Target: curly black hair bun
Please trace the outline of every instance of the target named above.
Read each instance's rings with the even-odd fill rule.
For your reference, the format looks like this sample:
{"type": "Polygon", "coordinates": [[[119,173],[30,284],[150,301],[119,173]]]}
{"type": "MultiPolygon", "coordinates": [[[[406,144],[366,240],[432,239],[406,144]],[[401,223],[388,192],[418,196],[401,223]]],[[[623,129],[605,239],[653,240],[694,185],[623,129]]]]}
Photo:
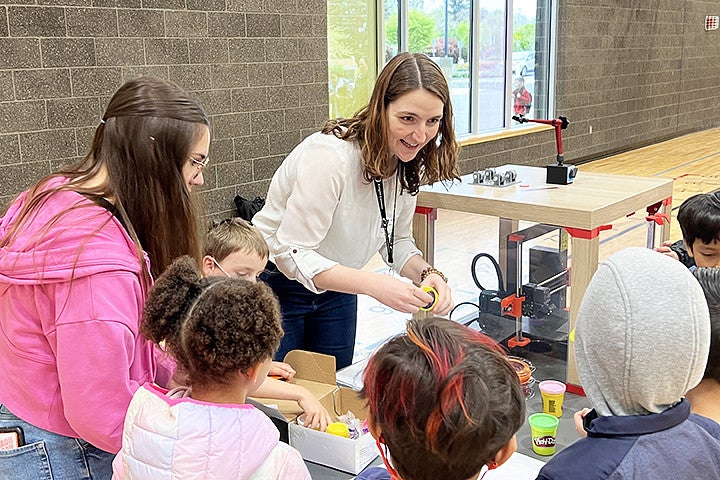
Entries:
{"type": "Polygon", "coordinates": [[[213,277],[203,279],[194,260],[188,256],[176,260],[160,277],[151,291],[143,315],[142,331],[148,338],[157,343],[164,341],[167,349],[176,358],[178,366],[186,375],[191,386],[228,383],[239,372],[246,372],[252,367],[271,358],[278,347],[283,334],[279,302],[268,285],[230,277],[213,277]]]}
{"type": "Polygon", "coordinates": [[[144,309],[141,330],[146,337],[156,343],[164,341],[170,342],[177,334],[187,311],[202,290],[203,279],[194,259],[188,256],[184,256],[175,260],[158,279],[150,292],[144,309]]]}

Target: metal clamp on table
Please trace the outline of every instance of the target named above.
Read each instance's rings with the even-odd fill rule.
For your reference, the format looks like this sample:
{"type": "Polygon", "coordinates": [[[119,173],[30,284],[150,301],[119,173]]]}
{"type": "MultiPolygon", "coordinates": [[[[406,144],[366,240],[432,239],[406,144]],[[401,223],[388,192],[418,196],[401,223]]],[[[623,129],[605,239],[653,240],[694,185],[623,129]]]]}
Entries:
{"type": "Polygon", "coordinates": [[[511,170],[499,171],[495,168],[488,168],[488,169],[476,171],[473,174],[473,179],[472,184],[478,185],[503,187],[519,182],[516,170],[511,170]]]}

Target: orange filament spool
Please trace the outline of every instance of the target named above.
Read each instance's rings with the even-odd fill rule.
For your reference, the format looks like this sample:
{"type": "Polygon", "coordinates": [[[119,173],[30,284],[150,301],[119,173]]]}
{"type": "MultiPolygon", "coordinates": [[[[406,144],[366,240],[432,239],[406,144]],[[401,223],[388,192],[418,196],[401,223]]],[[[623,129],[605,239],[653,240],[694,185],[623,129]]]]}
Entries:
{"type": "Polygon", "coordinates": [[[532,375],[532,369],[529,363],[522,359],[518,357],[513,357],[508,357],[508,361],[515,370],[518,376],[519,381],[526,395],[528,394],[527,389],[527,385],[530,383],[532,375]]]}

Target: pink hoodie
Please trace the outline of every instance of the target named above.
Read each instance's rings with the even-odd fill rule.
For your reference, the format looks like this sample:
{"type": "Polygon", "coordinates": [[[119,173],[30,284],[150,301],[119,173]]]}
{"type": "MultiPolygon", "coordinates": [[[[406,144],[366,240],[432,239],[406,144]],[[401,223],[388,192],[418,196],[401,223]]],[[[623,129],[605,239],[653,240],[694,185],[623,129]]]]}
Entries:
{"type": "MultiPolygon", "coordinates": [[[[21,419],[46,430],[67,436],[83,438],[99,448],[115,454],[120,448],[124,417],[133,394],[145,382],[154,380],[156,371],[153,345],[139,334],[139,321],[146,296],[140,282],[140,265],[135,246],[123,227],[108,211],[75,192],[67,191],[52,195],[22,228],[11,244],[0,249],[0,361],[4,374],[0,376],[0,402],[21,419]],[[48,223],[60,213],[60,217],[47,228],[48,223]]],[[[24,193],[0,220],[0,237],[6,236],[26,198],[24,193]]],[[[55,185],[63,181],[59,178],[51,183],[55,185]]]]}

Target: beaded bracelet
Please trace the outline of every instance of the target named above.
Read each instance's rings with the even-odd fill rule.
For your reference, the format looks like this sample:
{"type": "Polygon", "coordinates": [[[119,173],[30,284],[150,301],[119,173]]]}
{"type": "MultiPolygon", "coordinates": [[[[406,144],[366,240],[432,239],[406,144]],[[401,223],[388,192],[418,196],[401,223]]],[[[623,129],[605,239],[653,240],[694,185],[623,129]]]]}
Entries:
{"type": "Polygon", "coordinates": [[[421,282],[425,280],[429,275],[434,273],[435,274],[439,276],[447,283],[448,280],[446,276],[441,272],[435,268],[431,266],[429,266],[421,272],[421,282]]]}

